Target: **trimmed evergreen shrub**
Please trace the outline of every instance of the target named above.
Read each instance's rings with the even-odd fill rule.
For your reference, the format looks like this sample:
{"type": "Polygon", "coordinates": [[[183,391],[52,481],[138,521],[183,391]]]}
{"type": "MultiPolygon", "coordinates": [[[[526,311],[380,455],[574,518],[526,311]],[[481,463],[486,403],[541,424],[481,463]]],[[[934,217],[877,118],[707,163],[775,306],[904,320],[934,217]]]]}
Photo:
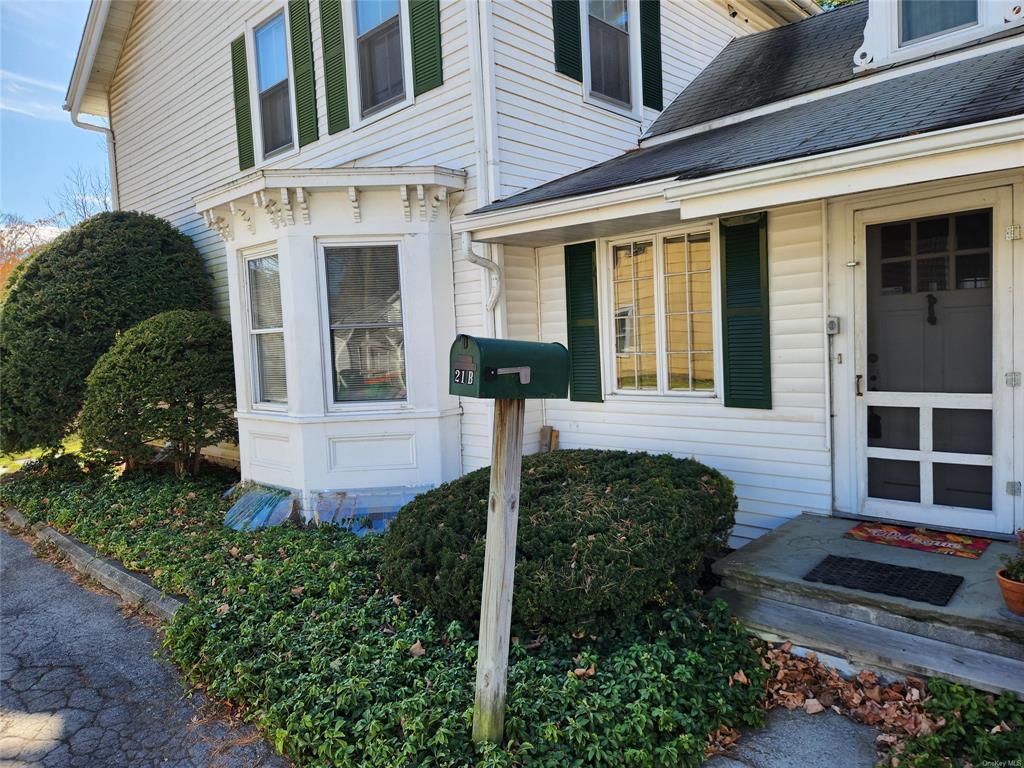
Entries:
{"type": "Polygon", "coordinates": [[[149,441],[169,443],[178,471],[198,471],[202,447],[236,437],[236,424],[233,414],[235,398],[230,325],[205,311],[174,310],[151,317],[119,336],[88,376],[80,426],[84,450],[134,466],[153,453],[149,441]]]}
{"type": "Polygon", "coordinates": [[[80,223],[32,256],[11,284],[0,308],[0,379],[3,383],[3,403],[0,412],[0,450],[8,452],[40,447],[55,450],[70,431],[82,404],[86,376],[118,333],[159,312],[174,309],[211,309],[213,293],[200,256],[190,239],[156,216],[132,212],[105,212],[80,223]]]}
{"type": "MultiPolygon", "coordinates": [[[[631,625],[643,611],[668,605],[691,593],[702,570],[704,557],[724,548],[737,505],[732,482],[720,473],[691,459],[618,451],[564,450],[524,457],[521,492],[512,621],[525,632],[602,630],[631,625]]],[[[384,537],[383,578],[388,589],[434,610],[442,616],[475,625],[479,615],[490,468],[484,468],[415,498],[401,510],[384,537]]]]}

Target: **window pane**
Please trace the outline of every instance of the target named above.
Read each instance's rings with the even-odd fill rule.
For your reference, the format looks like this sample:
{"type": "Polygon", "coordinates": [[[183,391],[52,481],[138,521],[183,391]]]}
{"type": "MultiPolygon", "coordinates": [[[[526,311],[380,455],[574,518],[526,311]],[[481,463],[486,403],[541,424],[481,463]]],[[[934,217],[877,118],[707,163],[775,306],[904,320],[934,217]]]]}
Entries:
{"type": "Polygon", "coordinates": [[[334,398],[336,402],[399,400],[406,398],[403,329],[399,327],[338,329],[332,331],[332,358],[334,378],[334,398]]]}
{"type": "Polygon", "coordinates": [[[941,452],[964,453],[987,455],[992,455],[992,445],[993,419],[991,410],[943,409],[934,409],[933,414],[933,450],[941,452]]]}
{"type": "Polygon", "coordinates": [[[279,262],[277,256],[268,256],[247,261],[251,311],[252,329],[281,328],[283,324],[279,280],[279,262]]]}
{"type": "Polygon", "coordinates": [[[669,353],[686,352],[690,352],[690,338],[689,319],[687,315],[683,314],[674,314],[667,317],[667,342],[668,346],[667,350],[669,353]]]}
{"type": "Polygon", "coordinates": [[[589,14],[603,21],[607,24],[622,31],[627,31],[628,14],[626,0],[590,0],[588,7],[589,14]]]}
{"type": "Polygon", "coordinates": [[[638,388],[644,390],[654,390],[658,388],[657,375],[657,360],[655,354],[639,354],[637,357],[637,362],[638,388]]]}
{"type": "Polygon", "coordinates": [[[867,428],[868,446],[898,449],[919,450],[919,441],[920,414],[918,408],[908,407],[889,407],[869,406],[867,410],[867,428]]]}
{"type": "Polygon", "coordinates": [[[925,259],[919,259],[917,263],[918,279],[917,291],[921,293],[926,293],[934,291],[945,291],[948,287],[948,257],[942,256],[925,259]]]}
{"type": "Polygon", "coordinates": [[[921,220],[917,222],[917,253],[935,253],[945,251],[949,249],[950,220],[947,216],[942,218],[921,220]]]}
{"type": "Polygon", "coordinates": [[[901,26],[901,41],[905,43],[978,22],[978,0],[901,0],[900,6],[901,26]]]}
{"type": "Polygon", "coordinates": [[[264,154],[269,154],[280,149],[291,146],[292,142],[291,133],[291,117],[288,82],[285,80],[260,94],[260,108],[263,149],[264,154]]]}
{"type": "Polygon", "coordinates": [[[911,222],[902,222],[901,223],[881,225],[880,232],[881,244],[881,258],[885,259],[909,256],[911,252],[911,222]]]}
{"type": "Polygon", "coordinates": [[[685,354],[668,354],[668,375],[669,381],[668,385],[670,390],[676,390],[689,391],[691,388],[690,382],[689,355],[685,354]]]}
{"type": "Polygon", "coordinates": [[[682,237],[665,239],[663,243],[665,263],[665,297],[669,382],[669,390],[710,390],[714,388],[713,333],[713,321],[711,311],[710,237],[708,233],[697,233],[682,237]]]}
{"type": "Polygon", "coordinates": [[[991,210],[982,211],[958,215],[955,222],[956,232],[956,246],[958,250],[980,249],[988,249],[991,245],[992,231],[991,210]]]}
{"type": "Polygon", "coordinates": [[[589,33],[591,88],[592,92],[628,106],[631,102],[630,93],[629,34],[590,14],[589,19],[589,33]]]}
{"type": "Polygon", "coordinates": [[[325,256],[329,322],[332,328],[331,339],[335,402],[405,399],[406,393],[400,276],[397,247],[393,246],[326,247],[325,256]]]}
{"type": "Polygon", "coordinates": [[[279,14],[257,29],[254,34],[257,60],[258,88],[262,92],[288,77],[287,55],[284,15],[279,14]]]}
{"type": "Polygon", "coordinates": [[[696,313],[691,316],[692,344],[693,351],[704,352],[710,352],[713,346],[712,331],[713,324],[710,313],[696,313]]]}
{"type": "Polygon", "coordinates": [[[400,99],[404,94],[400,25],[399,18],[396,16],[358,39],[361,105],[364,114],[376,108],[400,99]]]}
{"type": "Polygon", "coordinates": [[[356,12],[357,34],[360,36],[389,20],[399,15],[399,0],[356,0],[356,12]]]}
{"type": "Polygon", "coordinates": [[[635,357],[631,354],[616,355],[616,386],[620,389],[635,389],[637,386],[636,376],[635,357]]]}
{"type": "Polygon", "coordinates": [[[886,459],[868,458],[868,492],[870,497],[894,500],[920,502],[920,471],[918,462],[886,459]]]}
{"type": "Polygon", "coordinates": [[[933,467],[933,492],[934,504],[988,510],[992,510],[992,467],[985,466],[959,465],[935,463],[933,467]]]}
{"type": "Polygon", "coordinates": [[[691,357],[693,358],[692,371],[692,385],[694,390],[714,390],[714,366],[713,355],[710,353],[696,353],[691,357]]]}
{"type": "Polygon", "coordinates": [[[985,288],[991,287],[991,258],[989,253],[981,253],[979,254],[962,254],[956,256],[956,280],[958,289],[985,288]]]}
{"type": "Polygon", "coordinates": [[[258,402],[286,403],[287,398],[285,363],[284,337],[282,332],[273,332],[253,335],[256,361],[256,397],[258,402]]]}

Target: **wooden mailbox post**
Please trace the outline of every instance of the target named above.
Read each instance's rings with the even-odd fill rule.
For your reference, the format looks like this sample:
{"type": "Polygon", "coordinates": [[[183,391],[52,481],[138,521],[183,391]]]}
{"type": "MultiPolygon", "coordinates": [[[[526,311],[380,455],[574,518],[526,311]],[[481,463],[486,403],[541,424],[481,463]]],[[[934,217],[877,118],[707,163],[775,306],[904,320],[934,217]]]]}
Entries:
{"type": "Polygon", "coordinates": [[[493,438],[474,711],[472,736],[475,741],[501,742],[504,723],[507,667],[510,636],[525,409],[525,400],[532,398],[566,398],[568,391],[568,352],[563,345],[478,338],[460,335],[452,345],[450,355],[450,393],[458,396],[494,399],[493,438]]]}

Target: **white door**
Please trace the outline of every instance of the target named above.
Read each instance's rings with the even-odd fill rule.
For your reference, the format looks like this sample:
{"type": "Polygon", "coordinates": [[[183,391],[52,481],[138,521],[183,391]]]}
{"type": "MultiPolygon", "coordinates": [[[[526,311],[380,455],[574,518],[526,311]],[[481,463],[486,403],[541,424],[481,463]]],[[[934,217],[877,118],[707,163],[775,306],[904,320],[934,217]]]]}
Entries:
{"type": "Polygon", "coordinates": [[[923,525],[1005,533],[1013,531],[1013,497],[1006,492],[1013,473],[1013,390],[1007,385],[1006,374],[1013,370],[1013,290],[1012,249],[1002,233],[1012,220],[1012,191],[1008,187],[856,212],[855,216],[856,258],[856,336],[855,409],[860,513],[866,516],[923,525]]]}

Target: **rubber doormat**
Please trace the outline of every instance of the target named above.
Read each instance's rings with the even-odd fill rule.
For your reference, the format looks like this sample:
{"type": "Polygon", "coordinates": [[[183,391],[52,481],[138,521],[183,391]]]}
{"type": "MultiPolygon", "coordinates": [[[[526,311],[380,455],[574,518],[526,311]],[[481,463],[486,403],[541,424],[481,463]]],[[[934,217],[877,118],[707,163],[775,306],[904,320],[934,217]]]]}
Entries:
{"type": "Polygon", "coordinates": [[[964,580],[961,576],[934,571],[894,565],[868,560],[828,555],[803,577],[805,581],[816,582],[869,592],[883,594],[941,606],[946,606],[964,580]]]}
{"type": "Polygon", "coordinates": [[[876,543],[947,555],[976,559],[987,549],[992,540],[985,538],[897,525],[871,522],[862,522],[846,532],[845,537],[872,543],[876,543]]]}

